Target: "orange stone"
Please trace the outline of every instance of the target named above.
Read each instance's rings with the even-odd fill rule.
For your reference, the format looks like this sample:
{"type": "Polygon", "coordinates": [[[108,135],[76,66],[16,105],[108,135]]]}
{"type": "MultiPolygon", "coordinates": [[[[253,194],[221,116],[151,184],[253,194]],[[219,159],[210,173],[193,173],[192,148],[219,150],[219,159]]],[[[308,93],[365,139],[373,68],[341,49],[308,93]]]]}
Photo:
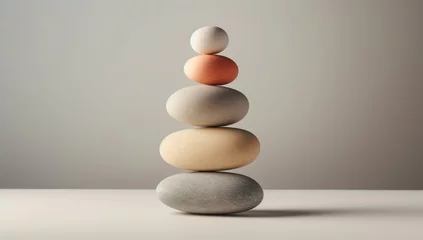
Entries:
{"type": "Polygon", "coordinates": [[[184,72],[188,78],[195,81],[203,84],[212,85],[224,85],[229,83],[235,80],[238,74],[238,67],[236,63],[231,59],[227,57],[219,55],[198,55],[188,60],[185,64],[184,68],[184,72]]]}

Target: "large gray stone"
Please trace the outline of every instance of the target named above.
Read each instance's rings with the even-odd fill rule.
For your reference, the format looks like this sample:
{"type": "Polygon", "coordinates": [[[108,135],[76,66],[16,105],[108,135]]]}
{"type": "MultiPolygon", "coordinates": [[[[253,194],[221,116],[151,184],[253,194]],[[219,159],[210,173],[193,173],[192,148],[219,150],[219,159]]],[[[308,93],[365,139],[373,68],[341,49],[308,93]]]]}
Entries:
{"type": "Polygon", "coordinates": [[[169,115],[179,122],[185,123],[196,126],[223,126],[233,124],[239,121],[245,117],[249,109],[249,102],[246,96],[242,93],[234,89],[220,86],[197,85],[183,88],[172,94],[168,99],[166,103],[166,108],[169,115]]]}
{"type": "Polygon", "coordinates": [[[163,203],[170,207],[178,210],[184,212],[199,214],[225,214],[241,212],[249,210],[259,205],[263,198],[263,191],[260,185],[254,180],[246,176],[239,174],[223,172],[192,172],[190,173],[182,173],[171,176],[161,181],[157,187],[156,191],[159,198],[163,203]]]}

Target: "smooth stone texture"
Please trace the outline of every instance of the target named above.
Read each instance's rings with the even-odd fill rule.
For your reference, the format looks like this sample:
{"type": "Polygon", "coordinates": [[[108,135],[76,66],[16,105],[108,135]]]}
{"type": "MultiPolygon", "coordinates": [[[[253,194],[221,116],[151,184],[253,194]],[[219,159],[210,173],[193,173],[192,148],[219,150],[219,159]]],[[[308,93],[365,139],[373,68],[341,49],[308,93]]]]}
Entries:
{"type": "Polygon", "coordinates": [[[239,70],[237,64],[231,59],[227,57],[218,55],[199,55],[190,59],[185,63],[184,68],[184,72],[186,76],[190,79],[203,84],[212,85],[224,85],[229,83],[235,80],[238,75],[239,70]]]}
{"type": "Polygon", "coordinates": [[[221,28],[214,26],[206,26],[196,30],[191,36],[190,40],[190,44],[193,49],[197,52],[201,54],[213,54],[218,53],[224,50],[228,46],[229,40],[227,33],[221,28]]]}
{"type": "Polygon", "coordinates": [[[187,129],[172,133],[162,140],[160,147],[160,155],[167,163],[177,168],[200,171],[213,171],[233,169],[244,166],[254,161],[260,152],[260,143],[256,136],[250,132],[245,130],[235,128],[223,127],[218,128],[201,128],[187,129]]]}
{"type": "Polygon", "coordinates": [[[225,214],[241,212],[249,210],[260,204],[263,198],[263,191],[260,185],[254,180],[241,174],[216,172],[194,172],[192,173],[182,173],[171,176],[160,182],[156,189],[157,194],[160,200],[165,204],[170,207],[184,212],[200,214],[225,214]]]}
{"type": "Polygon", "coordinates": [[[235,89],[219,86],[198,85],[196,86],[192,86],[181,89],[171,95],[167,101],[166,108],[169,115],[179,122],[190,124],[196,126],[220,126],[229,125],[237,122],[244,118],[248,112],[249,106],[249,102],[245,95],[235,89]]]}

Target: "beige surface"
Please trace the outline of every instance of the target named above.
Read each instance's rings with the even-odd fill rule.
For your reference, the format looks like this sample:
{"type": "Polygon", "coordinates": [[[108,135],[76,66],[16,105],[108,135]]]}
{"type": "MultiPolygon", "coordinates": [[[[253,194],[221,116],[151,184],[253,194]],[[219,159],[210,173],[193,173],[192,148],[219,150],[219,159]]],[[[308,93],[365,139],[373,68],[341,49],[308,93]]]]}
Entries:
{"type": "Polygon", "coordinates": [[[0,190],[0,240],[44,240],[48,239],[61,240],[115,240],[119,239],[130,240],[200,240],[233,239],[302,240],[423,240],[423,191],[313,191],[265,190],[264,200],[255,210],[241,214],[237,217],[213,217],[184,215],[170,209],[158,200],[153,190],[0,190]]]}
{"type": "Polygon", "coordinates": [[[165,161],[175,167],[190,170],[195,170],[206,171],[231,169],[244,166],[255,160],[260,151],[260,143],[255,135],[248,131],[240,129],[225,127],[217,128],[201,128],[187,129],[172,133],[165,138],[160,145],[160,154],[165,161]]]}
{"type": "Polygon", "coordinates": [[[233,124],[243,119],[248,112],[249,106],[249,101],[245,95],[235,89],[219,86],[211,86],[199,84],[199,85],[187,87],[179,90],[172,94],[168,99],[166,103],[166,111],[176,120],[188,124],[198,126],[221,126],[233,124]]]}

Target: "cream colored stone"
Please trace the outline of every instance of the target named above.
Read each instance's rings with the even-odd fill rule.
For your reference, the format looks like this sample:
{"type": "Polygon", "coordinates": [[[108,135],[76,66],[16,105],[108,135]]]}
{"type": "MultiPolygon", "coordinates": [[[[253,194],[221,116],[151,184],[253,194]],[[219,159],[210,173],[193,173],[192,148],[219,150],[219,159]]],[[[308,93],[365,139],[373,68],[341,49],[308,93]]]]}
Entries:
{"type": "Polygon", "coordinates": [[[206,171],[210,171],[225,170],[237,168],[247,165],[256,159],[260,151],[260,143],[255,135],[245,130],[235,128],[222,127],[218,128],[201,128],[187,129],[176,132],[169,135],[161,142],[160,149],[160,154],[166,162],[175,167],[189,170],[206,171]]]}

